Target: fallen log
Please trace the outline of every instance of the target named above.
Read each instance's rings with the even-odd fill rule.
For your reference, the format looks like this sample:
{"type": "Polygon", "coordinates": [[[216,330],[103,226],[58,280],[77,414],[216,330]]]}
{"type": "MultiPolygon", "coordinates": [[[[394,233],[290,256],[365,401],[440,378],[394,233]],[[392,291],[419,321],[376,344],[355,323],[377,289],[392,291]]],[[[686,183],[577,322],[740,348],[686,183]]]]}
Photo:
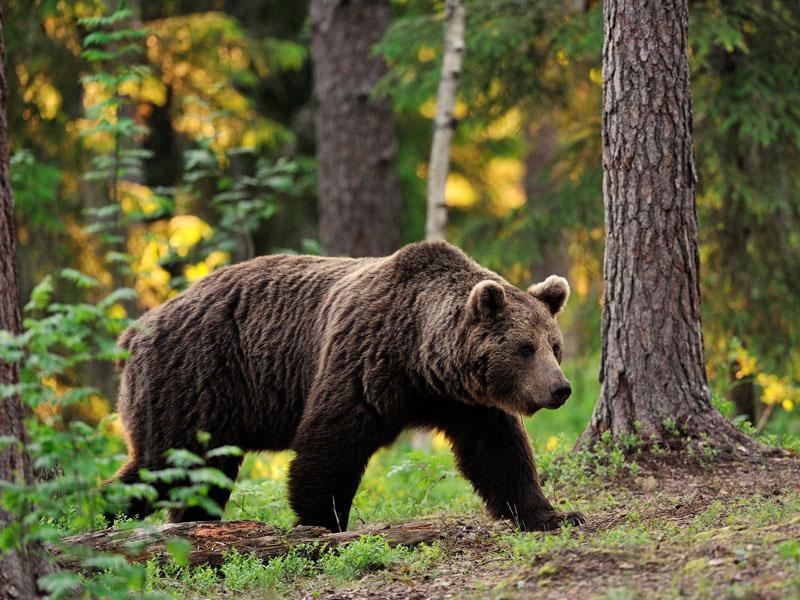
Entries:
{"type": "Polygon", "coordinates": [[[216,566],[223,564],[225,554],[234,549],[242,554],[252,553],[264,561],[286,554],[291,549],[302,544],[314,544],[330,548],[348,544],[365,535],[382,535],[391,546],[414,545],[439,539],[445,534],[445,526],[429,521],[423,521],[373,527],[352,531],[332,533],[327,529],[318,527],[298,526],[287,532],[258,521],[241,520],[237,521],[176,523],[130,529],[107,529],[63,538],[58,548],[51,546],[50,550],[64,569],[82,570],[82,556],[100,553],[123,554],[132,562],[142,562],[154,558],[163,563],[171,559],[166,545],[171,539],[182,538],[192,545],[187,559],[190,566],[205,564],[216,566]]]}

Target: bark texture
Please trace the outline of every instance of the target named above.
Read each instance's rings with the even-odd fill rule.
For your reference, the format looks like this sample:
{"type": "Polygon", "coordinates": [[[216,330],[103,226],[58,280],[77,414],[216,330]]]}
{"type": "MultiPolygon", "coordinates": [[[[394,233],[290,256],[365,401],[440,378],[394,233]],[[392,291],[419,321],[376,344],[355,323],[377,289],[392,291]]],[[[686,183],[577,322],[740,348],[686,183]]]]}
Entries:
{"type": "Polygon", "coordinates": [[[687,1],[608,0],[605,5],[605,38],[603,62],[603,128],[604,200],[607,230],[604,269],[605,286],[602,331],[601,397],[580,443],[590,443],[606,430],[615,435],[634,432],[634,423],[640,424],[639,435],[664,440],[670,437],[669,421],[691,437],[706,433],[717,446],[731,450],[753,444],[711,406],[704,361],[699,292],[699,265],[695,195],[696,175],[692,144],[692,119],[687,46],[687,1]]]}
{"type": "MultiPolygon", "coordinates": [[[[15,224],[10,184],[8,127],[6,112],[8,90],[5,72],[5,52],[4,41],[5,19],[2,6],[0,4],[0,330],[8,330],[15,334],[21,332],[21,320],[16,262],[15,224]]],[[[35,580],[49,571],[38,544],[29,544],[22,548],[0,555],[0,598],[30,598],[39,596],[35,580]]],[[[0,401],[0,436],[13,436],[23,444],[28,443],[24,421],[25,411],[21,397],[14,395],[0,401]]],[[[0,451],[0,478],[5,481],[32,481],[33,473],[30,459],[24,448],[13,446],[0,451]]],[[[19,379],[18,365],[0,361],[0,384],[6,385],[18,383],[19,379]]],[[[0,530],[15,517],[0,505],[0,530]]]]}
{"type": "Polygon", "coordinates": [[[445,230],[447,221],[446,186],[449,169],[451,147],[456,125],[454,111],[465,46],[465,10],[463,0],[447,0],[445,7],[444,32],[444,46],[441,75],[437,92],[436,109],[428,177],[426,233],[426,239],[430,240],[445,239],[445,230]]]}
{"type": "Polygon", "coordinates": [[[400,196],[395,166],[396,145],[394,116],[389,102],[372,98],[373,87],[385,73],[385,66],[381,58],[372,55],[372,46],[381,39],[391,20],[389,0],[312,0],[310,9],[313,29],[312,53],[316,107],[315,120],[319,190],[320,234],[323,247],[329,255],[380,256],[391,254],[399,244],[399,222],[400,196]]]}
{"type": "Polygon", "coordinates": [[[164,561],[170,560],[165,546],[169,539],[178,537],[188,540],[192,547],[188,560],[191,566],[206,564],[219,567],[224,561],[224,554],[235,549],[241,554],[252,553],[264,561],[286,554],[292,548],[300,544],[317,543],[330,548],[348,544],[365,535],[382,534],[391,546],[429,543],[443,537],[446,527],[432,522],[414,522],[382,527],[375,527],[351,532],[331,533],[327,528],[299,526],[287,533],[258,521],[229,521],[224,522],[190,522],[127,530],[108,529],[64,538],[61,543],[72,550],[68,553],[50,547],[62,567],[75,570],[81,569],[81,562],[75,550],[75,546],[83,546],[95,552],[123,553],[128,555],[131,562],[141,562],[154,558],[164,561]]]}

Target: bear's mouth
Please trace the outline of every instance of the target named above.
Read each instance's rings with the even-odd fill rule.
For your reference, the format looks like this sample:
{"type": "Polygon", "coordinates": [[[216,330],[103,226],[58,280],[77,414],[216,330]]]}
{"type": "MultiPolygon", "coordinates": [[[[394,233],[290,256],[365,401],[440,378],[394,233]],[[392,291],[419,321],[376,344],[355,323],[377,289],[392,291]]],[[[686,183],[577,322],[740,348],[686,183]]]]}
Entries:
{"type": "Polygon", "coordinates": [[[542,408],[542,406],[534,402],[527,402],[523,404],[521,411],[519,409],[519,413],[523,416],[529,417],[532,416],[542,408]]]}
{"type": "Polygon", "coordinates": [[[567,397],[563,397],[563,398],[551,400],[551,401],[547,403],[546,407],[550,409],[557,409],[564,405],[567,401],[567,397]]]}

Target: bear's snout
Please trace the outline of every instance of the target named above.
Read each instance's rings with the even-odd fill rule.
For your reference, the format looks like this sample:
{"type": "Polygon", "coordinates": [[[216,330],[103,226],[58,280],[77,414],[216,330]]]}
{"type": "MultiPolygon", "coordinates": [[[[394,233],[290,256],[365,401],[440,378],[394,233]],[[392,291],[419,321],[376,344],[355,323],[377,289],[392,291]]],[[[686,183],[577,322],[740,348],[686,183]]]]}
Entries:
{"type": "Polygon", "coordinates": [[[550,408],[559,408],[564,404],[571,394],[571,387],[569,382],[560,382],[553,385],[550,390],[551,395],[550,408]]]}

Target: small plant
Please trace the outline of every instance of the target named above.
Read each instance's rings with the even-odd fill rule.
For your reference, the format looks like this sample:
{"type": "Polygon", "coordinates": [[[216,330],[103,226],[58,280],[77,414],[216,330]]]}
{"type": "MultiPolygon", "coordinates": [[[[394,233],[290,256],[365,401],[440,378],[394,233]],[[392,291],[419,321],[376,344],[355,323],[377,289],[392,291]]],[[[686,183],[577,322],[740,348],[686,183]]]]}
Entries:
{"type": "Polygon", "coordinates": [[[328,551],[321,559],[323,573],[337,580],[343,581],[356,579],[370,572],[384,569],[409,557],[410,550],[401,546],[392,549],[383,536],[375,535],[367,535],[352,543],[335,550],[328,551]]]}
{"type": "Polygon", "coordinates": [[[426,572],[433,568],[436,564],[446,560],[446,555],[438,541],[431,544],[422,544],[417,547],[410,553],[407,561],[408,569],[411,574],[417,574],[426,572]]]}
{"type": "Polygon", "coordinates": [[[252,554],[241,554],[235,550],[225,554],[225,561],[220,570],[224,577],[225,587],[240,592],[256,589],[265,589],[276,588],[282,585],[288,584],[299,578],[311,575],[314,571],[314,563],[304,556],[301,548],[293,548],[284,556],[275,558],[265,563],[252,554]]]}
{"type": "Polygon", "coordinates": [[[557,533],[549,534],[538,532],[517,532],[500,537],[501,544],[506,545],[511,558],[516,561],[531,562],[546,554],[579,547],[586,540],[583,532],[574,532],[570,527],[565,527],[557,533]]]}
{"type": "Polygon", "coordinates": [[[405,476],[407,487],[413,489],[416,493],[416,499],[420,505],[425,505],[429,495],[434,486],[455,475],[448,458],[442,453],[434,453],[418,450],[409,452],[404,460],[389,470],[387,477],[394,477],[405,476]]]}
{"type": "Polygon", "coordinates": [[[677,423],[672,417],[668,417],[662,423],[666,431],[670,434],[675,437],[681,437],[681,432],[680,428],[677,423]]]}

